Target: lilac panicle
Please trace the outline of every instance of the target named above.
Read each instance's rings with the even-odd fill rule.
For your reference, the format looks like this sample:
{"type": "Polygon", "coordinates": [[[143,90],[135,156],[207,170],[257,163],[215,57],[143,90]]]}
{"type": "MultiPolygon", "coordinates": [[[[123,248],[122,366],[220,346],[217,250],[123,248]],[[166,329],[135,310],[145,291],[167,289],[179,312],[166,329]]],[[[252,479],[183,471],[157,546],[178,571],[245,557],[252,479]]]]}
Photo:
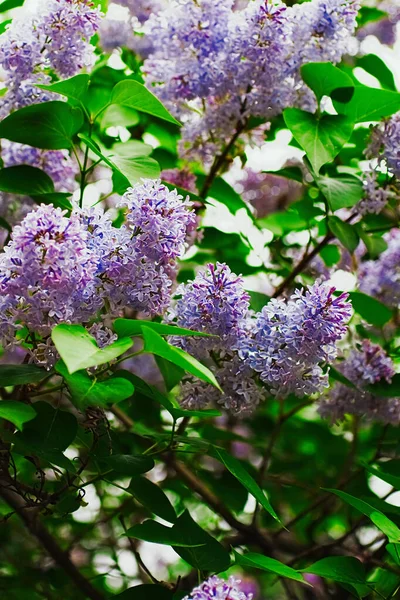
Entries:
{"type": "Polygon", "coordinates": [[[276,395],[285,396],[291,393],[301,396],[318,392],[328,385],[328,377],[320,365],[331,362],[336,356],[336,344],[347,332],[347,323],[351,315],[351,306],[347,299],[347,294],[342,294],[336,298],[333,294],[335,289],[326,284],[317,283],[305,290],[295,292],[287,302],[280,300],[271,300],[256,318],[251,336],[244,337],[239,353],[249,367],[259,373],[261,378],[276,395]]]}
{"type": "Polygon", "coordinates": [[[368,340],[363,340],[360,348],[354,349],[346,360],[338,365],[338,369],[348,380],[354,384],[356,388],[352,388],[341,383],[337,383],[326,398],[320,404],[319,411],[322,416],[334,421],[341,419],[347,414],[367,417],[370,420],[396,424],[400,423],[400,398],[387,398],[379,397],[367,390],[367,386],[380,382],[390,382],[395,373],[393,362],[379,345],[373,343],[368,340]]]}
{"type": "Polygon", "coordinates": [[[397,113],[390,118],[385,120],[373,129],[369,145],[366,153],[369,158],[377,158],[386,161],[388,169],[394,174],[396,178],[400,179],[400,113],[397,113]]]}
{"type": "Polygon", "coordinates": [[[240,585],[240,581],[231,576],[227,581],[225,581],[214,575],[197,587],[187,596],[183,600],[253,600],[253,594],[241,591],[240,585]]]}
{"type": "Polygon", "coordinates": [[[385,207],[392,194],[389,190],[384,187],[379,186],[377,179],[377,171],[370,171],[365,174],[363,184],[364,192],[363,197],[357,205],[358,212],[362,215],[373,213],[378,215],[385,207]]]}
{"type": "Polygon", "coordinates": [[[362,292],[375,297],[388,306],[396,309],[400,304],[400,229],[392,229],[389,233],[384,235],[384,239],[387,243],[388,247],[376,260],[371,260],[361,263],[358,274],[359,288],[362,292]]]}

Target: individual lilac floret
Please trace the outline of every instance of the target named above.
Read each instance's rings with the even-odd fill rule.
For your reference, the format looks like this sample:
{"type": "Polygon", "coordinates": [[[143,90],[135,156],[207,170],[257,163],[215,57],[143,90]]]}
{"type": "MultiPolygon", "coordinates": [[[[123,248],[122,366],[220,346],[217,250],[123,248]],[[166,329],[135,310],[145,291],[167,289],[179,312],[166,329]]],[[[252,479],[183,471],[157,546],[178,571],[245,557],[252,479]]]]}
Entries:
{"type": "Polygon", "coordinates": [[[241,591],[240,585],[240,581],[231,576],[227,581],[225,581],[214,575],[197,587],[187,596],[183,600],[253,600],[253,594],[241,591]]]}
{"type": "Polygon", "coordinates": [[[76,214],[67,219],[65,212],[50,205],[41,205],[37,210],[29,213],[22,223],[14,228],[11,240],[0,257],[0,292],[18,299],[18,319],[31,330],[45,334],[49,333],[51,327],[61,321],[75,321],[83,319],[93,312],[92,299],[94,290],[91,286],[96,268],[96,263],[87,247],[87,233],[76,214]]]}
{"type": "Polygon", "coordinates": [[[374,420],[386,423],[396,424],[400,422],[400,398],[385,398],[377,396],[367,390],[367,386],[380,382],[390,382],[395,373],[393,362],[379,345],[372,343],[368,340],[363,340],[361,347],[352,351],[347,359],[338,366],[338,370],[354,385],[355,389],[338,382],[328,396],[322,402],[319,409],[321,415],[333,421],[343,419],[346,414],[351,414],[359,416],[365,416],[370,420],[374,420]]]}
{"type": "Polygon", "coordinates": [[[389,307],[396,308],[400,305],[400,229],[392,229],[389,233],[382,236],[388,245],[387,249],[381,254],[377,260],[372,260],[361,263],[358,275],[359,287],[361,291],[369,295],[376,297],[389,307]]]}
{"type": "Polygon", "coordinates": [[[362,215],[374,213],[375,214],[379,214],[385,207],[392,194],[389,190],[379,185],[377,181],[377,171],[371,171],[366,173],[363,183],[364,191],[363,197],[357,205],[358,212],[362,215]]]}
{"type": "Polygon", "coordinates": [[[173,269],[177,258],[183,255],[186,245],[186,236],[188,228],[195,223],[195,215],[191,209],[192,205],[188,198],[186,200],[174,190],[170,191],[160,180],[143,180],[143,184],[138,184],[128,190],[118,205],[127,209],[126,219],[135,237],[136,251],[143,256],[152,260],[159,264],[173,269]]]}
{"type": "Polygon", "coordinates": [[[232,350],[240,336],[244,333],[249,305],[249,296],[244,287],[243,279],[235,275],[226,264],[217,263],[216,267],[209,263],[207,270],[199,273],[194,280],[180,286],[176,293],[181,296],[177,301],[173,313],[179,326],[194,330],[208,333],[218,337],[209,338],[185,339],[185,347],[198,348],[226,347],[232,350]]]}
{"type": "Polygon", "coordinates": [[[66,150],[43,150],[3,139],[1,156],[5,167],[10,167],[20,165],[29,165],[44,170],[51,178],[55,185],[56,191],[73,191],[76,186],[75,181],[75,177],[77,174],[77,167],[66,150]]]}
{"type": "Polygon", "coordinates": [[[347,323],[351,315],[351,306],[347,299],[348,294],[342,294],[336,298],[333,294],[335,288],[317,282],[305,291],[296,291],[287,302],[280,300],[271,300],[257,316],[251,336],[243,337],[239,353],[249,367],[260,373],[260,377],[270,388],[272,393],[278,396],[286,396],[291,393],[301,396],[318,392],[328,385],[328,375],[322,369],[321,364],[330,363],[336,356],[336,344],[343,337],[347,330],[347,323]]]}

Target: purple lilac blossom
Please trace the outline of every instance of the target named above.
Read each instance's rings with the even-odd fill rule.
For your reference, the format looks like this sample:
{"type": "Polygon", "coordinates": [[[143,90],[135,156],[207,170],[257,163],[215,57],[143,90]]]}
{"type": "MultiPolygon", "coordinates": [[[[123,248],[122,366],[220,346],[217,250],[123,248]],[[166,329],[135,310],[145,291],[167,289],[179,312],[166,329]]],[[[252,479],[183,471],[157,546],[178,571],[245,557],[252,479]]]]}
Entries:
{"type": "Polygon", "coordinates": [[[161,174],[161,179],[175,186],[196,194],[198,193],[196,182],[196,176],[187,169],[180,169],[176,168],[172,169],[163,170],[161,174]]]}
{"type": "Polygon", "coordinates": [[[329,60],[337,63],[346,51],[355,28],[359,2],[350,0],[317,0],[289,7],[282,3],[273,4],[260,0],[249,2],[243,10],[233,10],[232,1],[211,2],[207,0],[177,0],[167,9],[152,17],[146,22],[145,31],[154,44],[154,53],[144,62],[143,71],[147,84],[183,123],[181,150],[191,156],[198,156],[209,162],[231,137],[237,124],[243,124],[249,115],[270,119],[288,106],[296,104],[311,111],[315,106],[315,97],[302,82],[299,71],[304,62],[329,60]]]}
{"type": "Polygon", "coordinates": [[[215,575],[214,575],[197,587],[193,589],[191,593],[182,600],[253,600],[253,594],[241,590],[240,585],[240,581],[231,576],[227,581],[221,579],[215,575]]]}
{"type": "Polygon", "coordinates": [[[343,419],[346,414],[351,414],[359,416],[365,416],[370,420],[396,424],[400,422],[400,399],[379,397],[368,391],[367,386],[379,382],[390,382],[395,373],[393,362],[379,345],[372,343],[368,340],[363,340],[360,348],[354,349],[346,360],[338,365],[338,370],[351,382],[357,387],[352,388],[341,383],[337,383],[326,398],[320,404],[319,411],[322,416],[333,421],[343,419]]]}
{"type": "Polygon", "coordinates": [[[385,161],[389,170],[400,180],[400,112],[396,114],[373,128],[369,146],[366,152],[367,157],[374,158],[385,161]]]}
{"type": "Polygon", "coordinates": [[[351,314],[351,306],[347,299],[348,294],[342,294],[336,298],[333,294],[336,289],[326,284],[317,282],[305,291],[296,291],[287,302],[283,300],[271,300],[256,317],[251,336],[243,337],[239,354],[245,361],[248,366],[260,374],[260,378],[268,385],[272,393],[277,396],[286,396],[291,393],[301,396],[318,392],[328,385],[328,373],[322,369],[321,364],[331,363],[337,355],[336,344],[345,335],[351,314]]]}
{"type": "Polygon", "coordinates": [[[356,206],[356,208],[361,215],[369,214],[373,213],[378,214],[384,209],[392,194],[388,189],[379,185],[377,179],[377,171],[371,171],[366,173],[365,172],[363,183],[364,192],[363,197],[360,202],[356,206]]]}
{"type": "Polygon", "coordinates": [[[387,249],[381,253],[378,259],[366,261],[361,263],[358,274],[359,288],[361,291],[378,299],[391,308],[397,308],[400,304],[400,229],[392,229],[389,233],[382,236],[388,245],[387,249]]]}
{"type": "Polygon", "coordinates": [[[159,12],[168,6],[168,0],[113,0],[114,3],[128,8],[132,15],[136,17],[143,24],[151,15],[159,12]]]}

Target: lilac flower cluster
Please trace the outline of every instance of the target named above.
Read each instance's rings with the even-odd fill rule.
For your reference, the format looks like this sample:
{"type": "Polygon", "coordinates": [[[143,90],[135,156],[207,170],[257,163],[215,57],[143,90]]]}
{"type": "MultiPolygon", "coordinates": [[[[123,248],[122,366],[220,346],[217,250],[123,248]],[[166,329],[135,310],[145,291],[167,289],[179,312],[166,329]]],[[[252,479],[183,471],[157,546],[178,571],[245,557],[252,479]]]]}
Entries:
{"type": "Polygon", "coordinates": [[[321,368],[321,363],[331,363],[336,357],[336,344],[345,335],[351,314],[351,306],[347,299],[347,294],[342,294],[338,297],[334,297],[335,288],[317,282],[305,291],[296,291],[287,302],[280,300],[271,300],[257,316],[252,331],[252,335],[244,338],[239,353],[247,365],[260,374],[260,379],[267,384],[273,394],[277,396],[286,396],[291,393],[302,396],[319,392],[328,385],[328,374],[321,368]]]}
{"type": "Polygon", "coordinates": [[[366,152],[367,156],[371,158],[377,158],[386,162],[388,168],[396,178],[400,179],[400,155],[399,151],[400,143],[400,113],[396,113],[394,116],[384,121],[373,129],[369,146],[366,152]]]}
{"type": "Polygon", "coordinates": [[[387,423],[398,424],[400,420],[400,399],[379,397],[368,391],[367,386],[380,382],[390,382],[395,372],[393,364],[391,360],[380,346],[372,343],[368,340],[363,340],[360,348],[352,351],[347,359],[338,366],[339,371],[356,387],[349,387],[342,383],[337,383],[328,396],[322,402],[319,409],[321,415],[333,421],[343,419],[346,414],[351,414],[359,416],[365,416],[369,419],[387,423]]]}
{"type": "Polygon", "coordinates": [[[315,0],[289,7],[282,3],[274,4],[260,0],[251,1],[243,10],[233,10],[233,0],[214,1],[176,0],[164,11],[150,17],[144,29],[154,46],[154,53],[144,62],[143,71],[148,85],[184,123],[182,148],[210,159],[232,135],[238,123],[242,125],[250,114],[267,120],[281,112],[284,107],[297,104],[307,108],[314,108],[315,100],[310,90],[302,84],[299,70],[304,61],[339,61],[348,48],[349,42],[356,25],[356,17],[359,4],[357,0],[315,0]]]}
{"type": "Polygon", "coordinates": [[[162,314],[169,304],[176,262],[185,249],[186,230],[194,219],[190,204],[175,192],[171,192],[158,181],[145,181],[128,190],[120,204],[126,208],[126,222],[119,228],[114,227],[109,215],[99,208],[81,210],[76,207],[68,219],[64,212],[49,205],[43,205],[29,214],[13,231],[11,240],[0,256],[0,291],[2,295],[2,322],[0,330],[4,343],[9,344],[15,342],[15,329],[24,326],[34,335],[47,336],[53,326],[60,322],[89,322],[105,307],[109,316],[116,316],[126,307],[149,315],[162,314]]]}
{"type": "Polygon", "coordinates": [[[223,394],[207,385],[190,380],[182,386],[182,404],[189,409],[205,407],[210,401],[220,404],[235,414],[245,415],[251,413],[266,393],[257,383],[258,378],[265,383],[272,394],[283,396],[293,393],[299,396],[319,392],[328,385],[328,375],[321,365],[331,363],[336,357],[336,344],[347,331],[347,323],[351,315],[351,306],[345,293],[335,298],[333,288],[326,284],[317,283],[305,291],[296,291],[289,300],[272,300],[254,318],[249,311],[249,299],[243,287],[243,280],[233,275],[226,265],[218,264],[215,268],[210,264],[208,270],[178,289],[177,293],[181,295],[171,313],[177,324],[190,329],[207,332],[219,337],[186,339],[175,342],[211,367],[223,390],[223,394]]]}
{"type": "Polygon", "coordinates": [[[370,171],[365,174],[363,184],[364,192],[363,197],[357,205],[357,210],[362,215],[373,213],[378,214],[384,209],[392,194],[387,188],[380,186],[377,180],[377,171],[370,171]]]}
{"type": "Polygon", "coordinates": [[[381,0],[376,8],[386,14],[383,18],[369,22],[359,29],[357,33],[357,37],[362,40],[369,35],[372,35],[378,38],[381,43],[390,46],[396,43],[397,35],[397,25],[400,21],[400,7],[397,0],[381,0]]]}
{"type": "Polygon", "coordinates": [[[15,19],[0,38],[0,64],[6,72],[8,91],[4,100],[3,115],[13,109],[49,99],[49,94],[38,89],[35,84],[50,82],[46,72],[51,69],[58,75],[65,78],[73,76],[83,68],[92,66],[94,59],[94,50],[90,43],[90,39],[96,32],[100,23],[101,13],[91,0],[50,0],[42,4],[38,12],[29,18],[15,19]]]}
{"type": "Polygon", "coordinates": [[[383,237],[388,245],[387,249],[381,254],[377,260],[370,260],[361,263],[358,274],[359,286],[360,290],[368,295],[376,297],[389,307],[396,308],[400,305],[400,229],[393,229],[383,237]]]}
{"type": "Polygon", "coordinates": [[[242,591],[240,587],[241,582],[233,577],[230,577],[228,581],[220,579],[220,578],[214,575],[197,587],[187,596],[182,600],[253,600],[253,594],[242,591]]]}

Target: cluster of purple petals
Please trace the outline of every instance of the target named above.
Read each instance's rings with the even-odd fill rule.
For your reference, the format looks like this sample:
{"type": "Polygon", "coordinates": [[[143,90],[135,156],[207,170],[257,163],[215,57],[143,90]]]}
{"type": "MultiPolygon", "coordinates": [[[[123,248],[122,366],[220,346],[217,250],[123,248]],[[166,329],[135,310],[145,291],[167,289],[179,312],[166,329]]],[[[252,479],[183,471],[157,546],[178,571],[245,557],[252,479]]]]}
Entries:
{"type": "Polygon", "coordinates": [[[381,0],[377,6],[378,9],[383,12],[383,17],[375,21],[371,21],[366,24],[357,31],[357,37],[362,40],[369,35],[372,35],[378,38],[381,43],[389,46],[395,44],[397,37],[397,25],[400,21],[400,6],[397,0],[381,0]]]}
{"type": "Polygon", "coordinates": [[[163,186],[157,181],[144,180],[126,193],[121,203],[127,208],[126,222],[119,228],[114,227],[108,213],[99,208],[74,209],[69,219],[61,210],[45,204],[28,214],[19,226],[14,227],[12,238],[0,256],[0,291],[2,295],[2,322],[0,329],[5,344],[12,344],[15,340],[15,329],[22,325],[41,336],[47,336],[53,326],[60,322],[88,323],[104,308],[109,316],[117,316],[125,307],[151,316],[164,312],[169,304],[176,261],[185,248],[184,237],[193,218],[189,203],[163,186]],[[153,229],[151,253],[143,251],[144,230],[149,217],[147,201],[153,190],[157,195],[158,207],[152,206],[153,229]],[[174,233],[177,239],[174,245],[172,238],[166,243],[163,237],[165,229],[170,229],[170,222],[174,222],[174,233]],[[157,231],[161,242],[156,243],[157,231]]]}
{"type": "Polygon", "coordinates": [[[231,577],[227,580],[223,580],[214,575],[197,587],[193,589],[191,593],[182,600],[253,600],[253,594],[241,590],[240,584],[241,582],[233,577],[231,577]]]}
{"type": "Polygon", "coordinates": [[[356,19],[359,3],[354,0],[317,0],[288,7],[283,3],[271,3],[264,0],[254,0],[240,10],[234,10],[232,0],[216,2],[208,0],[176,0],[164,11],[150,17],[145,26],[145,32],[153,43],[154,51],[144,63],[143,70],[147,84],[172,111],[184,122],[182,150],[208,158],[230,138],[236,126],[250,115],[268,119],[278,114],[287,106],[299,105],[307,109],[313,109],[315,105],[313,94],[302,82],[299,69],[304,62],[317,61],[338,62],[347,50],[356,25],[356,19]]]}
{"type": "Polygon", "coordinates": [[[2,141],[2,157],[5,167],[10,167],[20,165],[27,165],[41,169],[50,176],[54,183],[56,191],[73,191],[76,186],[75,181],[75,177],[77,174],[77,167],[67,151],[63,150],[44,150],[6,140],[2,141]]]}
{"type": "Polygon", "coordinates": [[[357,210],[362,215],[374,213],[375,214],[379,214],[385,207],[392,194],[387,188],[380,186],[377,180],[377,171],[370,171],[365,174],[363,183],[364,191],[363,197],[357,205],[357,210]]]}
{"type": "Polygon", "coordinates": [[[358,274],[359,288],[361,291],[380,300],[389,307],[396,308],[400,305],[400,229],[392,229],[389,233],[384,235],[384,239],[387,243],[387,249],[380,255],[378,259],[366,261],[361,263],[358,274]]]}
{"type": "Polygon", "coordinates": [[[396,113],[394,116],[384,121],[373,129],[369,146],[367,150],[367,156],[371,158],[377,158],[386,162],[387,166],[396,178],[400,179],[400,113],[396,113]]]}
{"type": "Polygon", "coordinates": [[[113,0],[114,3],[121,5],[128,8],[132,15],[136,17],[142,24],[147,21],[151,14],[157,13],[166,8],[168,4],[168,0],[113,0]]]}
{"type": "Polygon", "coordinates": [[[48,83],[46,73],[49,68],[62,78],[72,77],[83,68],[92,66],[94,59],[94,50],[90,42],[91,37],[97,32],[102,14],[91,0],[48,0],[42,3],[35,15],[14,20],[6,31],[0,37],[0,64],[6,72],[6,83],[8,91],[4,99],[5,106],[9,111],[33,103],[46,101],[49,95],[35,86],[39,83],[48,83]]]}
{"type": "Polygon", "coordinates": [[[320,364],[332,363],[336,356],[336,344],[345,335],[352,310],[345,293],[335,298],[334,293],[335,289],[326,284],[316,283],[305,291],[296,291],[287,302],[283,300],[271,300],[256,317],[251,335],[243,338],[239,354],[248,366],[260,374],[261,380],[265,382],[273,394],[283,397],[291,393],[302,396],[319,392],[328,385],[328,376],[320,364]]]}
{"type": "Polygon", "coordinates": [[[319,408],[320,415],[333,421],[342,420],[347,413],[359,416],[365,416],[369,419],[387,423],[396,424],[400,422],[400,399],[379,397],[368,391],[367,386],[380,382],[390,382],[395,372],[392,361],[380,346],[372,343],[368,340],[363,340],[361,347],[353,350],[345,361],[339,364],[338,369],[348,380],[354,384],[354,389],[341,383],[337,383],[328,396],[322,402],[319,408]]]}

